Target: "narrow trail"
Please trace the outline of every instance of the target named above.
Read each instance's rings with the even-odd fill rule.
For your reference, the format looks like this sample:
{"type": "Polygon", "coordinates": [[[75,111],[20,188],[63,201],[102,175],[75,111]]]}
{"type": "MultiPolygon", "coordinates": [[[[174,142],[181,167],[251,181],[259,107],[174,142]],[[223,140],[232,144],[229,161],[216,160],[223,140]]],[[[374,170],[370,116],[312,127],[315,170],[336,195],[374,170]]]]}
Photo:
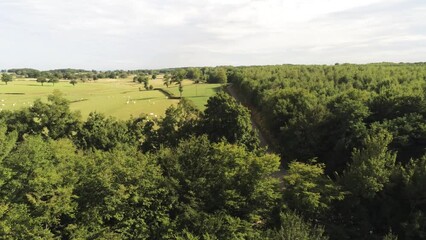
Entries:
{"type": "MultiPolygon", "coordinates": [[[[238,102],[249,109],[250,111],[251,118],[251,123],[253,128],[258,134],[260,145],[261,147],[265,147],[266,148],[268,153],[273,153],[277,154],[273,149],[271,145],[265,136],[265,134],[261,129],[260,125],[256,121],[254,115],[257,110],[255,109],[251,106],[246,103],[232,85],[233,84],[229,84],[226,88],[226,91],[238,102]]],[[[281,163],[279,171],[273,174],[274,177],[281,178],[286,174],[286,169],[284,168],[282,163],[281,163]]]]}
{"type": "Polygon", "coordinates": [[[250,110],[251,118],[250,117],[251,121],[252,127],[257,131],[260,144],[261,147],[266,147],[268,153],[272,153],[272,151],[262,131],[261,131],[259,126],[254,119],[253,113],[254,115],[254,111],[251,106],[250,108],[244,101],[241,101],[241,99],[239,95],[232,86],[233,85],[228,85],[227,88],[228,93],[235,99],[244,106],[248,108],[250,110]]]}

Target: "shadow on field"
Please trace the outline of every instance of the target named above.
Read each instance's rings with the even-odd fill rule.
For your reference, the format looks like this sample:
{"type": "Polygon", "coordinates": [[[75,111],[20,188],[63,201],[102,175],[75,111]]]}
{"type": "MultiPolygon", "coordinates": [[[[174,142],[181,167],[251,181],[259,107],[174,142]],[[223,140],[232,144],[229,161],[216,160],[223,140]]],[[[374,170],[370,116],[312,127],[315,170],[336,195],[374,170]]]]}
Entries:
{"type": "Polygon", "coordinates": [[[0,93],[0,94],[9,95],[25,95],[25,93],[15,92],[8,92],[6,93],[0,93]]]}
{"type": "Polygon", "coordinates": [[[41,84],[37,84],[33,83],[35,84],[26,84],[26,86],[37,87],[55,87],[53,85],[49,84],[44,85],[42,86],[41,84]]]}
{"type": "Polygon", "coordinates": [[[158,99],[158,97],[147,97],[143,98],[132,98],[132,100],[147,100],[158,99]]]}
{"type": "Polygon", "coordinates": [[[200,95],[198,96],[185,96],[183,97],[192,98],[205,98],[210,96],[208,95],[200,95]]]}

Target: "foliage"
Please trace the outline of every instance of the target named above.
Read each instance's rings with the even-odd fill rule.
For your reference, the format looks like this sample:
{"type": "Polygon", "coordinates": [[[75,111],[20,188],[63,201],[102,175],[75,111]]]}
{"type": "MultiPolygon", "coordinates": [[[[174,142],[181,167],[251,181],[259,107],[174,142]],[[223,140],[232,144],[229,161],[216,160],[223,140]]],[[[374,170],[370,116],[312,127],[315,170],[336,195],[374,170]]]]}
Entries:
{"type": "Polygon", "coordinates": [[[210,83],[222,83],[222,84],[227,82],[227,74],[226,69],[222,68],[215,68],[215,69],[210,71],[208,75],[208,80],[206,80],[210,83]]]}
{"type": "Polygon", "coordinates": [[[59,82],[59,78],[55,77],[53,77],[48,80],[49,83],[52,83],[53,86],[56,85],[54,84],[59,82]]]}
{"type": "Polygon", "coordinates": [[[171,83],[171,76],[167,74],[166,74],[163,79],[163,81],[164,83],[162,84],[166,85],[167,89],[171,83]]]}
{"type": "Polygon", "coordinates": [[[237,101],[224,92],[220,92],[208,100],[201,124],[202,124],[203,133],[206,133],[211,141],[220,141],[224,139],[231,143],[235,143],[243,145],[247,147],[247,149],[252,150],[258,148],[258,142],[257,133],[253,130],[249,112],[247,108],[236,102],[237,101]]]}
{"type": "Polygon", "coordinates": [[[47,83],[47,79],[44,77],[38,77],[36,81],[40,83],[41,83],[42,87],[46,81],[47,83]]]}
{"type": "Polygon", "coordinates": [[[283,197],[287,205],[298,212],[302,212],[310,217],[317,219],[333,206],[333,201],[343,200],[344,194],[340,187],[327,176],[324,173],[325,165],[320,163],[307,164],[298,162],[291,162],[288,171],[284,178],[284,184],[285,188],[283,197]]]}
{"type": "Polygon", "coordinates": [[[366,198],[372,198],[378,192],[380,192],[389,181],[390,176],[395,166],[396,155],[393,153],[388,151],[387,147],[393,137],[385,130],[380,129],[372,129],[371,133],[366,138],[364,141],[364,148],[360,150],[359,149],[355,149],[352,155],[352,162],[348,168],[344,173],[344,183],[351,192],[366,198]]]}
{"type": "MultiPolygon", "coordinates": [[[[31,105],[15,111],[0,111],[0,237],[6,239],[329,239],[426,239],[426,188],[426,138],[425,63],[399,64],[382,63],[365,65],[307,66],[287,65],[277,66],[165,69],[157,72],[171,75],[170,81],[178,83],[169,90],[178,92],[184,78],[213,80],[218,74],[230,81],[259,113],[260,124],[271,131],[281,150],[281,158],[288,167],[281,178],[276,178],[280,157],[258,149],[257,138],[252,128],[249,111],[225,93],[220,93],[210,99],[204,112],[200,112],[186,99],[168,109],[164,117],[155,117],[153,113],[122,121],[94,112],[85,120],[70,110],[70,103],[57,91],[45,101],[37,100],[31,105]]],[[[147,76],[157,73],[150,70],[122,71],[88,71],[73,69],[38,71],[31,69],[14,69],[13,75],[36,78],[80,80],[123,77],[128,75],[147,76]]],[[[135,92],[139,95],[149,96],[150,92],[135,92]]]]}
{"type": "Polygon", "coordinates": [[[1,79],[1,81],[5,83],[7,86],[8,82],[14,81],[13,80],[13,76],[9,74],[3,73],[1,79]]]}
{"type": "Polygon", "coordinates": [[[74,86],[78,83],[77,80],[73,79],[69,82],[69,83],[73,85],[74,86]]]}
{"type": "Polygon", "coordinates": [[[10,130],[16,130],[21,138],[25,134],[40,134],[55,139],[66,137],[71,137],[77,129],[80,123],[80,116],[79,112],[72,112],[69,107],[69,101],[62,97],[62,93],[58,91],[54,91],[54,93],[48,96],[48,103],[45,103],[40,100],[36,100],[33,105],[27,109],[23,109],[12,114],[7,118],[6,122],[10,130]]]}
{"type": "Polygon", "coordinates": [[[77,145],[84,149],[97,149],[108,150],[112,149],[120,144],[124,143],[129,142],[129,136],[127,127],[124,122],[117,121],[111,117],[106,117],[102,114],[94,112],[95,113],[90,113],[88,118],[83,124],[76,137],[76,141],[77,145]]]}
{"type": "Polygon", "coordinates": [[[159,154],[158,160],[165,176],[171,179],[175,186],[180,204],[175,209],[172,215],[176,216],[179,222],[186,226],[191,223],[192,215],[200,212],[211,213],[225,213],[252,222],[269,220],[271,211],[278,196],[276,191],[277,181],[270,175],[278,169],[279,164],[278,157],[271,155],[266,155],[259,157],[252,153],[248,152],[242,147],[223,143],[211,144],[205,136],[197,138],[192,138],[179,144],[175,150],[164,149],[159,154]]]}
{"type": "Polygon", "coordinates": [[[278,229],[274,230],[270,230],[266,232],[264,239],[268,239],[293,240],[325,240],[329,239],[324,232],[324,228],[319,226],[312,226],[295,213],[293,212],[286,213],[280,213],[280,225],[278,229]]]}

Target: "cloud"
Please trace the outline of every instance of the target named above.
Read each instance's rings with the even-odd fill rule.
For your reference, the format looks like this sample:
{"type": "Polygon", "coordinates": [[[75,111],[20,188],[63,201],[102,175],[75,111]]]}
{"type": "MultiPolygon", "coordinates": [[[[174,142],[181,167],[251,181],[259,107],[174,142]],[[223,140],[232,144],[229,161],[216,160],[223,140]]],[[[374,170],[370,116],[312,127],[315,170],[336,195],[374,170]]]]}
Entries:
{"type": "Polygon", "coordinates": [[[0,4],[0,68],[24,66],[42,68],[72,67],[105,69],[122,68],[146,68],[234,64],[324,63],[343,62],[388,61],[420,61],[426,54],[423,44],[426,36],[426,17],[424,13],[426,2],[419,0],[352,0],[348,1],[334,0],[202,0],[71,0],[67,1],[49,0],[2,0],[0,4]]]}

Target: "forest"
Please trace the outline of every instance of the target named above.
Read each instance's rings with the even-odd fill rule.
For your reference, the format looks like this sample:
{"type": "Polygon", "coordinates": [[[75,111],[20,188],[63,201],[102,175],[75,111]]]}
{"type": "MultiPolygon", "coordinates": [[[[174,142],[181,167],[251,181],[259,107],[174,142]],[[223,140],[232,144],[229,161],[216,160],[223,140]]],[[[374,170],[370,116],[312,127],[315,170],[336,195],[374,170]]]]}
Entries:
{"type": "Polygon", "coordinates": [[[386,239],[426,239],[426,63],[379,63],[363,65],[346,64],[326,65],[291,65],[202,68],[185,69],[185,75],[221,83],[227,82],[245,99],[244,104],[251,109],[263,135],[267,136],[270,149],[260,147],[258,133],[252,126],[250,110],[223,91],[210,98],[203,112],[183,97],[178,105],[167,108],[164,118],[141,116],[123,121],[93,111],[86,120],[69,108],[70,103],[58,90],[52,93],[46,102],[37,99],[32,106],[18,110],[0,112],[0,239],[289,239],[386,239]],[[281,165],[285,170],[284,176],[275,176],[281,165]]]}

